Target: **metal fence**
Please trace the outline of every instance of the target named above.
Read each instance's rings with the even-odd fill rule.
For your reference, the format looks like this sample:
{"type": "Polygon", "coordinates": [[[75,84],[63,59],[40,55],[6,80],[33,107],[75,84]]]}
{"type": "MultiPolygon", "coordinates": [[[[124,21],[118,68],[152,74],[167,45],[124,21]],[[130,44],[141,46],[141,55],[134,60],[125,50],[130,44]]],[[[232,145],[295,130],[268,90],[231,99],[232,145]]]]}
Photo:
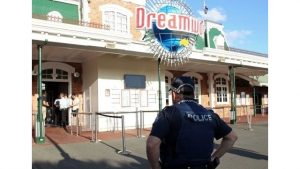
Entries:
{"type": "Polygon", "coordinates": [[[148,111],[142,110],[135,110],[137,111],[123,112],[102,112],[90,113],[92,112],[86,113],[77,113],[76,115],[72,112],[70,127],[70,133],[73,134],[80,135],[82,131],[91,131],[92,136],[90,141],[97,142],[99,137],[98,135],[99,129],[100,128],[99,124],[100,124],[104,125],[100,122],[100,116],[104,117],[108,117],[109,121],[106,121],[107,126],[106,127],[106,131],[110,131],[113,132],[121,130],[130,128],[134,130],[136,130],[136,137],[140,138],[143,137],[142,132],[145,128],[146,125],[151,126],[154,120],[154,118],[148,122],[150,123],[145,125],[145,116],[148,120],[151,116],[155,118],[159,111],[157,110],[146,110],[148,111]],[[123,121],[125,122],[120,124],[120,120],[119,120],[122,116],[124,117],[123,121]],[[134,117],[135,115],[135,119],[129,117],[134,117]],[[110,125],[107,123],[111,123],[110,125]]]}
{"type": "MultiPolygon", "coordinates": [[[[265,105],[255,105],[257,106],[251,105],[240,105],[236,106],[237,117],[238,116],[248,116],[246,115],[251,114],[255,116],[257,114],[261,114],[263,116],[267,114],[268,114],[268,104],[263,104],[265,105]]],[[[217,107],[211,108],[222,118],[229,118],[230,116],[230,112],[231,106],[219,106],[221,107],[217,107]]]]}
{"type": "MultiPolygon", "coordinates": [[[[159,110],[135,110],[137,111],[121,112],[123,111],[117,112],[97,112],[93,113],[89,112],[79,113],[76,114],[72,113],[71,122],[71,134],[75,134],[78,136],[83,131],[91,131],[91,142],[97,142],[99,137],[98,134],[100,132],[100,128],[99,124],[103,126],[103,122],[99,121],[104,119],[103,117],[108,120],[104,123],[108,126],[104,126],[104,130],[113,132],[118,131],[121,129],[122,133],[122,139],[125,139],[125,129],[131,129],[136,130],[136,137],[140,138],[145,137],[142,132],[145,131],[145,127],[151,127],[154,120],[147,120],[149,126],[145,126],[145,119],[149,119],[157,116],[159,110]],[[120,123],[120,118],[121,120],[121,126],[120,123]],[[99,117],[102,116],[102,118],[99,117]]],[[[268,105],[258,105],[254,107],[253,105],[237,105],[238,116],[247,116],[247,122],[249,125],[249,129],[251,129],[252,118],[255,114],[254,113],[254,109],[261,111],[262,115],[268,114],[268,105]]],[[[216,107],[212,109],[223,118],[227,118],[230,117],[230,106],[225,106],[221,107],[216,107]]]]}
{"type": "Polygon", "coordinates": [[[32,18],[43,20],[47,20],[48,21],[64,23],[69,24],[82,26],[94,28],[108,30],[110,30],[110,26],[109,25],[93,22],[89,22],[78,20],[74,20],[70,19],[60,18],[56,16],[50,16],[38,14],[32,14],[32,18]]]}

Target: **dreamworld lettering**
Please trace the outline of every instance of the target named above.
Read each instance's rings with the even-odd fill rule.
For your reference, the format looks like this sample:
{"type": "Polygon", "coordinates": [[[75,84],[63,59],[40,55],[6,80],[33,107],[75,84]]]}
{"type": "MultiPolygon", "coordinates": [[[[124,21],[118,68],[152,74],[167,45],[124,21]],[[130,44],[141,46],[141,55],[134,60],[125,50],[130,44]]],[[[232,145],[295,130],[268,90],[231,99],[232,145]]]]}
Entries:
{"type": "Polygon", "coordinates": [[[198,35],[203,35],[204,31],[204,21],[202,20],[197,20],[196,18],[186,15],[173,14],[157,13],[151,12],[146,14],[146,12],[145,7],[137,7],[136,10],[136,28],[139,29],[152,29],[152,22],[156,22],[156,25],[158,29],[166,29],[177,31],[192,33],[198,35]]]}

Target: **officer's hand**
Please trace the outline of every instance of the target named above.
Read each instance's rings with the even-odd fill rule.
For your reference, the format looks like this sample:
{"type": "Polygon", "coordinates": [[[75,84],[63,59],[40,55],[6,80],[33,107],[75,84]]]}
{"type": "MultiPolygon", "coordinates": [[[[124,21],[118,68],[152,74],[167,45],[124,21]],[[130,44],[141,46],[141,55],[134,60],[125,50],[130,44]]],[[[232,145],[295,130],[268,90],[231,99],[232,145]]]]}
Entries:
{"type": "Polygon", "coordinates": [[[211,164],[212,164],[212,169],[216,169],[217,167],[220,163],[220,161],[218,157],[215,157],[211,164]]]}

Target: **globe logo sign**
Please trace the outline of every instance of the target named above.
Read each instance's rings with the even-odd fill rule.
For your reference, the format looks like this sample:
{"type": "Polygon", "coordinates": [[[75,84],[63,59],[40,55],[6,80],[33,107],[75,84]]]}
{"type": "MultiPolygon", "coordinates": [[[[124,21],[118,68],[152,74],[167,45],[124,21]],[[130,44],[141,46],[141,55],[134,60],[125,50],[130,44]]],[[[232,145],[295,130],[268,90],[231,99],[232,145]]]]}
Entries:
{"type": "MultiPolygon", "coordinates": [[[[188,46],[189,39],[186,35],[185,37],[185,33],[177,32],[167,29],[160,29],[156,26],[156,22],[153,22],[152,26],[153,30],[155,36],[158,41],[164,48],[165,49],[170,52],[180,52],[183,48],[188,46]]],[[[167,5],[166,5],[159,10],[158,13],[164,13],[168,14],[169,13],[180,14],[180,13],[179,9],[173,6],[167,5]]]]}
{"type": "Polygon", "coordinates": [[[196,37],[199,36],[203,36],[204,30],[204,22],[191,17],[192,13],[190,8],[180,0],[148,0],[145,7],[138,7],[136,10],[136,21],[137,29],[141,29],[145,30],[145,35],[143,40],[149,44],[151,50],[155,57],[160,58],[166,63],[171,65],[186,62],[188,58],[192,51],[192,47],[194,46],[196,37]]]}

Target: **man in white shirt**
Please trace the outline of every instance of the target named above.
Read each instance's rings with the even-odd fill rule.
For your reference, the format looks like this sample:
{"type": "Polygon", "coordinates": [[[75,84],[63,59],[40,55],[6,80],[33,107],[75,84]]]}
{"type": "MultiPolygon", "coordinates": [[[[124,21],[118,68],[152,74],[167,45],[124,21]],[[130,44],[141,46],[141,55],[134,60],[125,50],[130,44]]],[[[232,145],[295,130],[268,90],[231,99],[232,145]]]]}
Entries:
{"type": "Polygon", "coordinates": [[[67,123],[68,112],[69,104],[68,99],[64,93],[60,93],[60,99],[55,100],[54,104],[57,105],[57,102],[59,102],[59,109],[61,113],[61,126],[66,127],[67,123]]]}

